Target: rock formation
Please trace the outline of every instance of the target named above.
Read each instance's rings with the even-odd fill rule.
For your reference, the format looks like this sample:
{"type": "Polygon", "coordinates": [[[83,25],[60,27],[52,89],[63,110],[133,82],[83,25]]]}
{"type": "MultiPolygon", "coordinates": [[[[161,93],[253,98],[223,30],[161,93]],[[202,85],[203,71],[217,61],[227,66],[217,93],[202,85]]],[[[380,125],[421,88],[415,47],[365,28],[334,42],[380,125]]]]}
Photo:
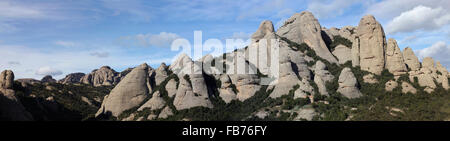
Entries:
{"type": "Polygon", "coordinates": [[[404,74],[408,71],[404,61],[402,53],[400,49],[397,44],[396,40],[391,38],[388,41],[388,43],[386,51],[386,69],[388,69],[394,76],[398,76],[404,74]]]}
{"type": "Polygon", "coordinates": [[[404,62],[406,63],[407,67],[413,71],[418,71],[421,67],[419,60],[416,56],[411,48],[407,47],[406,47],[403,52],[404,62]]]}
{"type": "Polygon", "coordinates": [[[386,43],[385,34],[383,29],[380,23],[371,15],[368,15],[363,17],[359,23],[357,30],[358,38],[359,38],[360,62],[361,69],[375,74],[380,75],[384,68],[385,64],[385,53],[386,43]]]}
{"type": "Polygon", "coordinates": [[[344,64],[348,61],[352,61],[352,50],[350,48],[343,45],[338,45],[334,50],[332,53],[333,53],[333,55],[337,57],[339,62],[339,64],[344,64]]]}
{"type": "Polygon", "coordinates": [[[149,108],[151,110],[155,110],[160,109],[164,107],[166,103],[159,92],[160,91],[155,91],[157,92],[154,92],[151,98],[151,99],[146,102],[140,107],[139,107],[137,111],[141,111],[147,108],[149,108]]]}
{"type": "Polygon", "coordinates": [[[406,82],[402,82],[402,93],[407,94],[405,93],[409,93],[416,94],[417,92],[416,88],[415,88],[410,84],[406,82]]]}
{"type": "Polygon", "coordinates": [[[322,38],[321,31],[321,26],[316,18],[309,12],[303,11],[305,12],[297,13],[295,14],[286,21],[283,26],[278,29],[277,34],[282,37],[284,37],[294,42],[299,43],[305,43],[309,46],[315,51],[317,55],[328,61],[332,63],[338,63],[338,62],[331,53],[328,49],[325,43],[322,38]]]}
{"type": "Polygon", "coordinates": [[[147,64],[143,64],[133,69],[129,74],[128,73],[125,77],[119,84],[115,86],[111,93],[104,98],[101,108],[97,112],[96,116],[103,114],[110,114],[117,117],[124,111],[138,106],[148,97],[149,93],[149,87],[148,89],[149,81],[149,77],[148,70],[151,68],[147,64]]]}
{"type": "Polygon", "coordinates": [[[69,84],[80,83],[83,76],[84,78],[85,74],[83,73],[72,73],[67,75],[66,76],[66,77],[58,81],[59,83],[64,84],[69,84]]]}
{"type": "Polygon", "coordinates": [[[22,121],[26,121],[33,120],[33,118],[31,114],[25,109],[18,98],[16,97],[15,92],[13,89],[14,81],[14,73],[10,70],[6,70],[0,73],[0,120],[22,121]]]}
{"type": "Polygon", "coordinates": [[[44,83],[55,83],[58,82],[54,79],[53,79],[51,75],[47,75],[41,79],[41,82],[44,83]]]}
{"type": "Polygon", "coordinates": [[[398,87],[398,83],[395,81],[392,80],[388,81],[385,85],[385,90],[391,92],[389,91],[394,91],[392,90],[398,87]]]}
{"type": "Polygon", "coordinates": [[[81,81],[82,83],[91,85],[96,86],[111,86],[117,84],[120,80],[119,76],[118,78],[119,73],[118,73],[112,69],[108,66],[104,66],[97,70],[93,70],[90,74],[88,74],[82,77],[81,81]]]}
{"type": "Polygon", "coordinates": [[[355,77],[350,68],[344,68],[341,73],[339,77],[338,84],[339,82],[339,87],[337,91],[338,92],[342,94],[344,96],[351,99],[354,98],[358,98],[362,96],[362,95],[358,88],[358,83],[355,77]]]}
{"type": "Polygon", "coordinates": [[[326,86],[326,82],[332,81],[334,78],[334,76],[328,71],[326,66],[323,62],[319,61],[317,61],[315,65],[314,72],[314,81],[316,84],[319,90],[319,93],[322,95],[328,95],[327,89],[326,86]]]}

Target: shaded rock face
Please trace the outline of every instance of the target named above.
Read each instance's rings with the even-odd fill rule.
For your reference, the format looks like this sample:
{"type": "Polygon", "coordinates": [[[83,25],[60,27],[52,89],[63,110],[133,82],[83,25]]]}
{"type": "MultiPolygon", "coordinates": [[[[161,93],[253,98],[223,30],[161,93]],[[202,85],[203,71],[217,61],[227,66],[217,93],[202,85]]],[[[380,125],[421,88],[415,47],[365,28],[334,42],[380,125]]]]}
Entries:
{"type": "Polygon", "coordinates": [[[333,53],[333,55],[337,57],[339,62],[339,64],[344,64],[348,61],[352,61],[352,51],[351,49],[347,47],[342,45],[338,45],[332,53],[333,53]]]}
{"type": "Polygon", "coordinates": [[[342,94],[344,96],[351,99],[354,98],[358,98],[362,96],[362,95],[357,86],[358,86],[358,83],[355,77],[350,68],[344,68],[341,73],[339,77],[338,84],[339,82],[339,87],[337,91],[338,92],[342,94]]]}
{"type": "Polygon", "coordinates": [[[51,75],[48,75],[44,77],[41,79],[42,84],[43,83],[55,83],[56,81],[57,80],[53,79],[51,75]]]}
{"type": "Polygon", "coordinates": [[[403,74],[404,74],[408,71],[404,61],[402,53],[395,39],[390,38],[388,41],[388,43],[386,51],[386,69],[390,70],[388,71],[390,72],[396,76],[403,74]]]}
{"type": "Polygon", "coordinates": [[[103,114],[110,114],[116,117],[120,115],[124,111],[138,106],[148,97],[149,91],[148,84],[149,86],[149,77],[148,70],[150,69],[147,64],[143,64],[133,69],[129,74],[128,73],[125,77],[111,92],[108,96],[104,98],[103,102],[101,107],[97,113],[96,116],[103,114]]]}
{"type": "Polygon", "coordinates": [[[418,71],[421,67],[421,65],[418,58],[416,56],[411,48],[407,47],[406,47],[403,52],[404,62],[406,63],[407,67],[413,71],[418,71]]]}
{"type": "Polygon", "coordinates": [[[59,79],[59,83],[65,84],[69,84],[80,83],[83,76],[84,78],[85,74],[83,73],[72,73],[67,75],[66,76],[66,77],[60,80],[59,79]]]}
{"type": "Polygon", "coordinates": [[[385,56],[386,40],[384,31],[380,23],[371,15],[367,15],[362,18],[358,26],[357,30],[358,38],[359,38],[360,62],[361,69],[379,75],[383,71],[385,64],[385,56]]]}
{"type": "Polygon", "coordinates": [[[331,40],[334,40],[334,36],[340,36],[351,41],[354,40],[355,36],[356,36],[355,32],[356,28],[352,26],[346,26],[340,29],[333,27],[329,29],[323,28],[323,30],[328,36],[331,40]]]}
{"type": "Polygon", "coordinates": [[[6,70],[0,73],[0,120],[22,121],[28,121],[33,120],[33,118],[31,114],[27,111],[26,110],[21,103],[17,98],[15,95],[15,91],[13,90],[14,78],[14,73],[10,70],[6,70]]]}
{"type": "Polygon", "coordinates": [[[323,39],[322,38],[321,27],[317,19],[313,16],[311,12],[303,12],[295,14],[286,21],[283,26],[278,29],[277,34],[282,37],[284,37],[294,42],[299,43],[305,43],[311,47],[315,51],[317,55],[332,63],[338,63],[338,62],[331,53],[328,49],[323,39]]]}
{"type": "Polygon", "coordinates": [[[171,97],[175,96],[175,95],[177,91],[177,81],[176,83],[175,79],[170,79],[172,80],[169,80],[165,87],[169,97],[171,97]]]}
{"type": "Polygon", "coordinates": [[[118,73],[109,67],[108,66],[104,66],[100,68],[100,69],[92,71],[91,73],[84,76],[81,80],[82,83],[91,85],[96,86],[109,86],[117,84],[120,80],[119,76],[118,78],[119,73],[118,73]]]}

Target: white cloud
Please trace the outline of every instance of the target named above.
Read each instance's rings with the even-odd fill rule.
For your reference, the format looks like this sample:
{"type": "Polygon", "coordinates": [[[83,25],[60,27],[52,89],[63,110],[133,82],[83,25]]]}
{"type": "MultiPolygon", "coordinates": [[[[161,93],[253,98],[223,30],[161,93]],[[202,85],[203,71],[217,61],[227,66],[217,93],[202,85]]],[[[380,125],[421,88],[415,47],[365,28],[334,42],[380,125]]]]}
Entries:
{"type": "Polygon", "coordinates": [[[342,15],[347,8],[358,2],[361,2],[361,0],[336,0],[332,1],[328,0],[315,0],[317,1],[310,2],[308,5],[308,6],[307,10],[310,11],[315,14],[316,17],[317,15],[317,18],[323,18],[334,17],[342,15]]]}
{"type": "Polygon", "coordinates": [[[174,33],[162,32],[158,34],[137,34],[139,35],[121,37],[119,45],[120,44],[127,46],[129,45],[134,46],[153,47],[170,47],[173,41],[182,37],[174,33]]]}
{"type": "Polygon", "coordinates": [[[441,7],[444,9],[450,9],[450,1],[446,0],[384,0],[379,2],[371,4],[367,9],[366,14],[372,14],[379,19],[383,19],[388,20],[400,15],[402,13],[420,5],[433,8],[441,7]]]}
{"type": "Polygon", "coordinates": [[[75,42],[67,41],[55,41],[54,44],[59,46],[68,47],[72,47],[76,46],[76,43],[75,42]]]}
{"type": "Polygon", "coordinates": [[[442,8],[440,7],[436,8],[432,8],[420,5],[413,9],[402,13],[402,14],[396,17],[390,22],[387,25],[387,33],[389,34],[393,34],[401,32],[411,32],[419,30],[435,30],[440,28],[450,23],[450,13],[442,8]]]}
{"type": "Polygon", "coordinates": [[[100,58],[104,58],[109,57],[109,53],[107,52],[94,52],[89,54],[92,56],[95,56],[100,58]]]}
{"type": "Polygon", "coordinates": [[[400,41],[401,43],[414,42],[417,38],[417,36],[415,35],[411,35],[413,36],[408,36],[404,38],[400,41]]]}
{"type": "Polygon", "coordinates": [[[450,45],[449,45],[443,41],[440,41],[434,44],[429,47],[419,50],[416,51],[417,56],[421,59],[422,59],[425,57],[431,57],[436,61],[440,61],[443,66],[447,68],[450,68],[450,59],[448,56],[450,53],[450,45]]]}
{"type": "Polygon", "coordinates": [[[38,18],[44,16],[44,13],[38,9],[36,9],[33,7],[22,5],[18,4],[8,0],[4,1],[0,1],[0,17],[5,18],[38,18]]]}
{"type": "Polygon", "coordinates": [[[57,76],[62,74],[62,71],[58,70],[48,66],[43,66],[45,67],[41,67],[36,71],[36,75],[41,75],[45,76],[46,75],[57,76]]]}

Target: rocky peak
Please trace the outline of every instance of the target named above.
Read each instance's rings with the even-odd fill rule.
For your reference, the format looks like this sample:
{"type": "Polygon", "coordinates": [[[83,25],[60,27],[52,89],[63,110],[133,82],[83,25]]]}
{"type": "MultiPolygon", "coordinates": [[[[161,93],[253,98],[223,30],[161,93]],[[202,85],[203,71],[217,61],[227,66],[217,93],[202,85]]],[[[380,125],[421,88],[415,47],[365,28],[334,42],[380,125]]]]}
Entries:
{"type": "MultiPolygon", "coordinates": [[[[160,83],[164,81],[168,76],[167,69],[167,65],[165,63],[161,63],[160,67],[156,69],[155,73],[154,78],[156,85],[160,85],[160,83]]],[[[153,77],[152,75],[151,77],[153,77]]]]}
{"type": "Polygon", "coordinates": [[[383,70],[385,65],[385,56],[386,40],[384,31],[380,23],[371,15],[365,15],[360,21],[357,30],[357,36],[359,37],[360,63],[361,69],[367,71],[380,75],[383,70]]]}
{"type": "Polygon", "coordinates": [[[83,76],[85,76],[85,74],[83,73],[73,73],[66,75],[66,77],[58,81],[60,82],[58,83],[67,84],[80,83],[83,76]]]}
{"type": "Polygon", "coordinates": [[[272,22],[267,20],[266,20],[264,21],[263,21],[260,25],[258,29],[258,30],[250,37],[255,40],[259,40],[268,36],[270,36],[274,37],[275,33],[274,27],[272,22]]]}
{"type": "Polygon", "coordinates": [[[317,55],[328,61],[332,63],[338,63],[338,62],[331,53],[328,49],[322,37],[322,30],[321,26],[318,21],[311,12],[304,11],[304,12],[294,14],[293,16],[286,20],[285,24],[278,29],[277,34],[282,37],[284,37],[292,41],[300,44],[305,42],[309,46],[315,51],[317,55]]]}
{"type": "Polygon", "coordinates": [[[13,88],[14,80],[14,73],[10,70],[6,70],[2,72],[1,71],[0,78],[0,88],[7,89],[11,89],[13,88]]]}
{"type": "Polygon", "coordinates": [[[120,80],[120,79],[118,76],[119,73],[112,69],[108,66],[103,66],[99,69],[93,70],[91,73],[86,75],[82,77],[81,81],[82,83],[97,86],[109,86],[117,84],[120,80]]]}
{"type": "Polygon", "coordinates": [[[41,79],[42,84],[43,83],[54,83],[57,81],[54,79],[53,78],[51,75],[47,75],[45,76],[41,79]]]}
{"type": "Polygon", "coordinates": [[[407,67],[413,71],[416,71],[420,69],[421,67],[421,65],[418,58],[416,56],[414,52],[411,48],[407,47],[406,47],[403,52],[404,62],[406,63],[407,67]]]}
{"type": "Polygon", "coordinates": [[[388,41],[386,52],[386,69],[387,69],[392,73],[397,76],[403,74],[404,74],[408,71],[407,70],[403,57],[402,53],[399,47],[398,46],[397,41],[394,39],[390,38],[388,41]]]}
{"type": "Polygon", "coordinates": [[[339,87],[337,91],[341,93],[343,95],[348,98],[357,98],[362,96],[362,95],[358,88],[357,89],[358,84],[357,80],[352,72],[350,68],[344,68],[341,73],[339,77],[338,84],[339,82],[339,87]]]}
{"type": "Polygon", "coordinates": [[[125,77],[110,93],[107,97],[104,98],[102,105],[96,115],[97,116],[104,114],[110,114],[117,117],[124,111],[135,107],[142,103],[148,96],[149,92],[149,86],[148,88],[149,79],[148,72],[149,66],[145,63],[135,68],[128,74],[125,77]]]}

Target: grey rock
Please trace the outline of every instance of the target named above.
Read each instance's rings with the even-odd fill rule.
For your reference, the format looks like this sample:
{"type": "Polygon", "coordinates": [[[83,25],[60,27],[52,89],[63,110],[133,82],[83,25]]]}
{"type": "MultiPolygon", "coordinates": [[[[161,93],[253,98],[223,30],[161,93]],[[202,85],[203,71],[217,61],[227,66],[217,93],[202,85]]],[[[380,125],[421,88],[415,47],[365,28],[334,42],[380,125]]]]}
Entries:
{"type": "Polygon", "coordinates": [[[357,32],[359,39],[360,49],[359,47],[360,53],[360,63],[361,69],[379,75],[383,71],[385,64],[385,56],[386,40],[384,31],[380,23],[371,15],[365,15],[361,20],[358,25],[357,32]]]}
{"type": "Polygon", "coordinates": [[[355,77],[350,68],[344,68],[341,73],[339,77],[338,84],[339,82],[339,87],[337,91],[338,92],[342,94],[344,96],[351,99],[354,98],[358,98],[362,96],[362,95],[357,86],[358,86],[358,83],[355,77]]]}

